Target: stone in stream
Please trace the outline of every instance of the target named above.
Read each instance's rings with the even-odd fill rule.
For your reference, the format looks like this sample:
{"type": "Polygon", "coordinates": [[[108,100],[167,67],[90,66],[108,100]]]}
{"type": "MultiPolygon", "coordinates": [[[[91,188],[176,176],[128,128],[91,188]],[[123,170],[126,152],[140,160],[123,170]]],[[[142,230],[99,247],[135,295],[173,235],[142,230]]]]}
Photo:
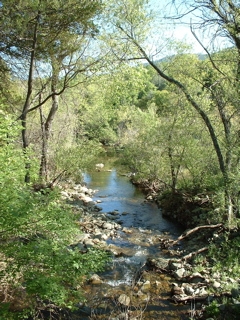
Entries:
{"type": "Polygon", "coordinates": [[[107,240],[109,238],[108,235],[104,234],[102,234],[101,239],[103,240],[107,240]]]}
{"type": "Polygon", "coordinates": [[[114,225],[112,223],[106,222],[102,225],[103,230],[104,229],[105,229],[109,230],[114,229],[114,225]]]}
{"type": "Polygon", "coordinates": [[[117,210],[115,210],[108,213],[111,215],[118,215],[119,213],[119,211],[117,210]]]}
{"type": "Polygon", "coordinates": [[[180,295],[184,294],[184,291],[183,290],[178,284],[174,283],[172,285],[171,294],[174,295],[180,295]]]}
{"type": "Polygon", "coordinates": [[[205,281],[205,277],[203,277],[200,273],[196,272],[197,273],[193,273],[189,279],[190,282],[193,283],[200,283],[205,281]]]}
{"type": "Polygon", "coordinates": [[[86,239],[84,242],[84,243],[87,248],[90,248],[94,247],[94,241],[93,243],[92,239],[86,239]]]}
{"type": "Polygon", "coordinates": [[[125,233],[129,234],[133,233],[133,230],[125,227],[123,227],[122,231],[125,233]]]}
{"type": "Polygon", "coordinates": [[[173,275],[175,275],[173,276],[179,280],[183,278],[186,271],[184,268],[179,268],[181,269],[176,270],[173,275]]]}
{"type": "Polygon", "coordinates": [[[121,294],[118,299],[118,302],[123,305],[125,306],[129,306],[130,302],[130,297],[125,294],[121,294]]]}
{"type": "Polygon", "coordinates": [[[96,274],[93,274],[89,280],[92,284],[102,284],[103,282],[100,277],[96,274]]]}
{"type": "Polygon", "coordinates": [[[195,291],[194,290],[189,284],[183,284],[183,286],[185,294],[190,295],[190,296],[194,294],[195,291]]]}
{"type": "Polygon", "coordinates": [[[141,288],[141,291],[145,293],[149,292],[150,288],[151,288],[151,284],[149,280],[148,280],[144,282],[141,288]]]}
{"type": "Polygon", "coordinates": [[[149,257],[147,260],[146,265],[150,270],[155,269],[161,269],[168,270],[169,259],[161,258],[155,258],[157,259],[149,257]]]}
{"type": "Polygon", "coordinates": [[[140,290],[139,290],[136,295],[141,302],[148,302],[150,299],[150,295],[148,293],[144,293],[140,290]]]}
{"type": "Polygon", "coordinates": [[[197,296],[202,296],[200,297],[208,296],[208,292],[206,291],[206,287],[201,287],[203,288],[197,288],[197,289],[194,294],[197,296]]]}
{"type": "Polygon", "coordinates": [[[170,261],[169,262],[169,269],[174,271],[179,269],[182,268],[183,264],[178,262],[170,261]]]}

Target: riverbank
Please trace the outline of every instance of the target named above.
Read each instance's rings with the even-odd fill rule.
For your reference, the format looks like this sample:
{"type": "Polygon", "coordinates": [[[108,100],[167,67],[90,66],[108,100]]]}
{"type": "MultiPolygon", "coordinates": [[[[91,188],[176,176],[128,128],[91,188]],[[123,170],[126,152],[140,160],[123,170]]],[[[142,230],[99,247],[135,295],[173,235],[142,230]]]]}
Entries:
{"type": "Polygon", "coordinates": [[[151,267],[171,275],[175,277],[176,281],[173,285],[171,293],[171,299],[177,303],[187,303],[194,304],[191,317],[195,319],[205,319],[209,317],[213,317],[213,319],[239,319],[240,313],[240,290],[239,267],[238,261],[239,251],[240,235],[237,228],[228,229],[222,223],[218,223],[219,219],[219,208],[214,208],[213,193],[202,193],[178,191],[175,192],[163,190],[159,185],[155,186],[149,185],[146,181],[142,184],[148,193],[147,198],[157,202],[162,211],[164,217],[173,221],[181,224],[186,230],[178,240],[168,243],[164,239],[160,239],[163,249],[167,250],[168,254],[175,255],[177,250],[178,257],[169,260],[169,262],[163,266],[155,259],[149,262],[151,267]]]}
{"type": "Polygon", "coordinates": [[[81,218],[78,224],[83,233],[79,237],[73,245],[83,252],[90,249],[93,246],[99,246],[103,249],[111,252],[113,262],[109,266],[109,271],[111,279],[106,274],[93,274],[86,282],[83,287],[86,295],[87,303],[81,306],[76,313],[76,319],[91,319],[91,314],[94,313],[98,315],[92,319],[113,319],[113,314],[118,318],[123,313],[131,319],[141,319],[144,312],[144,319],[153,319],[161,315],[161,319],[188,319],[188,306],[184,306],[177,309],[169,299],[169,295],[171,291],[171,277],[167,274],[156,272],[150,268],[147,262],[152,256],[147,254],[150,248],[155,246],[162,257],[164,254],[160,249],[160,236],[162,236],[167,240],[173,239],[168,232],[153,232],[148,229],[143,228],[126,227],[116,221],[121,217],[125,218],[130,214],[127,212],[114,211],[108,212],[100,212],[102,198],[92,201],[95,191],[79,185],[73,185],[69,188],[66,188],[62,193],[63,198],[71,205],[74,211],[81,212],[81,218]],[[118,274],[123,266],[123,280],[118,274]],[[127,270],[123,265],[127,264],[127,270]],[[102,310],[108,310],[107,313],[102,310]]]}
{"type": "MultiPolygon", "coordinates": [[[[150,239],[158,244],[164,258],[154,259],[156,258],[149,256],[145,264],[136,270],[137,277],[132,281],[131,285],[115,290],[112,288],[107,287],[108,293],[105,293],[105,308],[111,305],[113,310],[113,301],[117,302],[118,308],[114,311],[117,315],[122,308],[127,309],[129,314],[132,308],[138,309],[140,313],[155,299],[159,299],[164,287],[164,294],[168,296],[164,300],[179,305],[185,304],[185,311],[181,310],[182,314],[177,316],[175,319],[183,319],[185,313],[195,319],[204,319],[205,315],[211,316],[211,307],[216,314],[224,306],[220,301],[223,296],[227,298],[230,302],[231,308],[236,308],[239,295],[238,285],[238,281],[232,277],[223,276],[213,269],[206,255],[211,241],[216,238],[218,242],[223,242],[221,225],[212,225],[207,228],[198,228],[193,232],[174,240],[161,235],[150,239]]],[[[83,252],[94,246],[100,246],[106,250],[110,251],[113,257],[123,257],[129,253],[119,247],[109,244],[109,239],[113,239],[119,236],[119,232],[124,233],[129,236],[135,231],[131,228],[124,228],[116,221],[122,213],[115,211],[99,214],[102,199],[97,202],[91,201],[94,191],[82,186],[76,185],[69,191],[62,192],[62,195],[73,204],[73,210],[81,210],[83,214],[79,226],[84,232],[81,237],[75,245],[83,252]]],[[[104,285],[104,279],[99,275],[93,275],[86,284],[85,289],[90,295],[94,286],[104,285]]],[[[88,311],[94,310],[98,313],[102,313],[96,306],[90,302],[91,307],[88,311]]],[[[103,315],[99,316],[97,319],[105,319],[103,315]]],[[[83,308],[86,314],[86,307],[83,308]]],[[[225,315],[222,309],[221,314],[225,315]]]]}

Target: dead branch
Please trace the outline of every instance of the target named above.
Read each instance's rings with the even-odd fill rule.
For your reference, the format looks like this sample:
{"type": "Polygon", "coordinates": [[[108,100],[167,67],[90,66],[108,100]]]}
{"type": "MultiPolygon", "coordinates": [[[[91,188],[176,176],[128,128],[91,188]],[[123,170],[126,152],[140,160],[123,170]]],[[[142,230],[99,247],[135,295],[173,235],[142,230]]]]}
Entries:
{"type": "Polygon", "coordinates": [[[170,299],[174,301],[176,303],[192,301],[203,301],[207,299],[208,297],[208,295],[200,296],[185,296],[175,295],[170,298],[170,299]]]}
{"type": "Polygon", "coordinates": [[[198,250],[190,253],[182,257],[181,260],[184,261],[188,260],[197,255],[208,250],[208,247],[204,247],[202,248],[201,248],[198,250]]]}
{"type": "Polygon", "coordinates": [[[198,226],[194,228],[189,230],[185,233],[180,236],[174,241],[169,244],[173,245],[177,244],[180,241],[186,238],[190,235],[200,230],[205,229],[214,229],[219,228],[223,226],[222,224],[217,224],[215,225],[208,225],[198,226]]]}

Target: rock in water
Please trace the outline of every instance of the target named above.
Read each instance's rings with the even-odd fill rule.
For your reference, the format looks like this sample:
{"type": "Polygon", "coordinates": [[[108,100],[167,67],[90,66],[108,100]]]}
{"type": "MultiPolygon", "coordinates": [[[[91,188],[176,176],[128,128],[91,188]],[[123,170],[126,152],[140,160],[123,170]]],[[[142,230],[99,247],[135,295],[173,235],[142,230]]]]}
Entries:
{"type": "Polygon", "coordinates": [[[121,294],[118,299],[118,302],[123,305],[125,306],[129,306],[130,302],[130,297],[124,294],[121,294]]]}

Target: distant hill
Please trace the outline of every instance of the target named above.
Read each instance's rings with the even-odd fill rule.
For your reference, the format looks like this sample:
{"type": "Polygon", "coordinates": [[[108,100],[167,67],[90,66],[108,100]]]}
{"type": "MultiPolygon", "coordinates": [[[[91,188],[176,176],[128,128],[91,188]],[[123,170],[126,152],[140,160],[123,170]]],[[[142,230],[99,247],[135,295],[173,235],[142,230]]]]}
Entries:
{"type": "MultiPolygon", "coordinates": [[[[172,56],[167,56],[158,60],[154,61],[154,62],[158,64],[158,63],[167,62],[171,60],[175,55],[170,55],[172,56]]],[[[207,58],[207,54],[198,53],[200,54],[196,54],[199,60],[205,60],[207,58]]],[[[149,65],[148,63],[144,63],[144,66],[148,66],[149,65]]]]}

